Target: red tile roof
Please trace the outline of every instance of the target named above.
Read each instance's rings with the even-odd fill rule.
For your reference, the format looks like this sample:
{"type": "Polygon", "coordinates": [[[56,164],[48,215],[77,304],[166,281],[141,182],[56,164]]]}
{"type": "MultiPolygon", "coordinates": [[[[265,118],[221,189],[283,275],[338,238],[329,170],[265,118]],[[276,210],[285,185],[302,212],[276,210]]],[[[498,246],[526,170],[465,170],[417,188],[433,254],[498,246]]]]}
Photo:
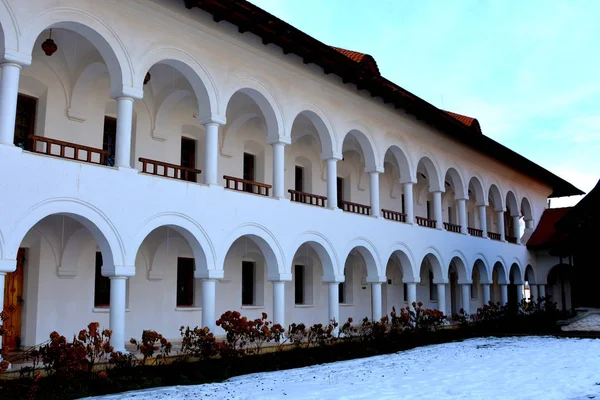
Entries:
{"type": "Polygon", "coordinates": [[[473,129],[479,133],[482,133],[480,125],[477,119],[459,114],[449,111],[444,111],[448,114],[465,125],[473,129]]]}
{"type": "Polygon", "coordinates": [[[329,47],[342,54],[351,60],[368,68],[374,73],[379,76],[380,74],[379,69],[375,60],[372,56],[362,53],[354,51],[344,49],[332,46],[329,47]]]}
{"type": "Polygon", "coordinates": [[[536,229],[530,237],[527,243],[527,247],[532,248],[546,248],[557,244],[564,239],[564,234],[557,232],[555,224],[573,208],[571,207],[567,207],[563,208],[546,209],[542,215],[536,229]]]}

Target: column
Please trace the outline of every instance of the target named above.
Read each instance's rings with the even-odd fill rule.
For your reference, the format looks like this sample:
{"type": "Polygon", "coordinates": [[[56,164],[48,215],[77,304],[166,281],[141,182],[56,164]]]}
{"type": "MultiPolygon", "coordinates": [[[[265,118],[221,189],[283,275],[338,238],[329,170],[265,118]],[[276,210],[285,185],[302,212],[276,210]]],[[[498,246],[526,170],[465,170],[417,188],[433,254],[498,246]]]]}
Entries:
{"type": "Polygon", "coordinates": [[[436,221],[436,228],[442,230],[443,228],[442,205],[442,192],[440,191],[434,191],[433,193],[432,191],[433,201],[433,217],[436,221]]]}
{"type": "Polygon", "coordinates": [[[482,231],[482,236],[485,238],[489,237],[488,236],[487,227],[487,223],[486,206],[484,205],[479,205],[477,206],[479,214],[480,228],[482,231]]]}
{"type": "Polygon", "coordinates": [[[520,284],[518,284],[516,285],[517,297],[517,304],[519,304],[522,302],[523,298],[523,291],[524,285],[520,284]]]}
{"type": "Polygon", "coordinates": [[[216,321],[215,314],[216,288],[216,280],[212,279],[202,279],[202,327],[208,327],[214,334],[216,321]]]}
{"type": "Polygon", "coordinates": [[[273,324],[280,324],[282,327],[287,328],[285,324],[285,281],[272,281],[273,289],[273,324]]]}
{"type": "Polygon", "coordinates": [[[125,322],[126,300],[126,283],[127,277],[123,276],[110,276],[110,310],[109,325],[112,332],[111,343],[115,351],[125,352],[125,322]]]}
{"type": "Polygon", "coordinates": [[[482,284],[483,300],[483,305],[488,305],[491,300],[490,289],[490,284],[482,284]]]}
{"type": "Polygon", "coordinates": [[[519,227],[520,220],[520,216],[518,215],[514,216],[512,216],[513,220],[513,235],[516,239],[516,244],[519,244],[520,242],[520,225],[519,227]]]}
{"type": "Polygon", "coordinates": [[[466,199],[457,199],[457,200],[459,223],[461,227],[461,233],[466,234],[468,233],[468,223],[467,218],[466,203],[466,199]]]}
{"type": "Polygon", "coordinates": [[[331,323],[331,321],[335,321],[339,323],[339,282],[328,282],[328,315],[329,319],[328,323],[331,323]]]}
{"type": "Polygon", "coordinates": [[[131,145],[132,129],[133,107],[134,98],[130,97],[119,97],[116,99],[117,103],[117,128],[115,150],[115,166],[120,167],[131,168],[131,145]]]}
{"type": "MultiPolygon", "coordinates": [[[[4,299],[5,293],[4,295],[5,289],[5,280],[6,272],[0,272],[0,310],[4,310],[4,299]]],[[[2,349],[2,335],[0,335],[0,349],[2,349]]],[[[2,354],[0,351],[0,362],[2,359],[2,354]]],[[[2,325],[2,321],[0,319],[0,325],[2,325]]]]}
{"type": "Polygon", "coordinates": [[[501,298],[501,305],[505,305],[508,303],[508,299],[507,284],[500,284],[501,298]]]}
{"type": "Polygon", "coordinates": [[[471,285],[469,284],[462,284],[461,286],[462,308],[464,311],[465,315],[471,314],[470,313],[470,298],[471,300],[470,291],[471,285]]]}
{"type": "Polygon", "coordinates": [[[4,63],[0,65],[1,69],[0,90],[0,144],[13,145],[18,91],[21,66],[16,63],[4,63]]]}
{"type": "Polygon", "coordinates": [[[284,182],[285,166],[284,162],[285,150],[285,144],[281,142],[277,142],[272,144],[273,148],[273,197],[278,198],[284,198],[284,182]]]}
{"type": "Polygon", "coordinates": [[[539,298],[545,298],[546,296],[545,289],[545,285],[541,284],[538,285],[539,298]]]}
{"type": "Polygon", "coordinates": [[[373,321],[377,322],[381,320],[382,316],[382,282],[371,282],[372,305],[373,309],[372,312],[372,317],[373,321]]]}
{"type": "Polygon", "coordinates": [[[446,315],[446,297],[445,284],[437,284],[438,304],[438,309],[446,315]]]}
{"type": "Polygon", "coordinates": [[[337,163],[338,159],[334,158],[330,158],[326,160],[327,174],[327,202],[328,208],[333,209],[337,209],[338,205],[337,190],[337,163]]]}
{"type": "Polygon", "coordinates": [[[371,215],[377,218],[380,214],[380,210],[379,187],[379,172],[375,171],[369,172],[370,178],[370,197],[371,215]]]}
{"type": "Polygon", "coordinates": [[[417,303],[416,292],[416,283],[407,283],[407,298],[408,306],[411,307],[413,303],[417,303]]]}
{"type": "Polygon", "coordinates": [[[530,299],[535,302],[538,302],[539,296],[538,289],[538,285],[532,284],[530,284],[530,299]]]}
{"type": "Polygon", "coordinates": [[[406,214],[406,222],[410,224],[414,224],[414,208],[413,203],[414,205],[413,188],[413,182],[407,182],[403,184],[404,200],[404,204],[405,208],[403,212],[406,214]]]}
{"type": "Polygon", "coordinates": [[[505,236],[504,217],[504,211],[500,210],[502,211],[496,211],[497,218],[498,224],[498,228],[500,236],[500,241],[505,241],[505,236]]]}
{"type": "Polygon", "coordinates": [[[219,124],[215,122],[204,123],[205,131],[205,154],[203,175],[205,184],[213,185],[217,185],[218,156],[218,134],[219,124]]]}
{"type": "Polygon", "coordinates": [[[533,219],[526,219],[525,222],[525,228],[529,230],[532,230],[533,228],[533,219]]]}

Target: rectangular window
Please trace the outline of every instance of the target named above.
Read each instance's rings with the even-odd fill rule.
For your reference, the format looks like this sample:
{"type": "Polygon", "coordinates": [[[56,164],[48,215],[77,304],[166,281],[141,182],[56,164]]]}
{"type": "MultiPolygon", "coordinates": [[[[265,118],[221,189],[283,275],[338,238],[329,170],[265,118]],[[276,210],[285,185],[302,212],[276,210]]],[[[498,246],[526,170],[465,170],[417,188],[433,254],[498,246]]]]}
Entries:
{"type": "Polygon", "coordinates": [[[189,307],[194,305],[194,258],[180,258],[177,259],[177,307],[189,307]]]}
{"type": "Polygon", "coordinates": [[[342,206],[342,202],[344,199],[343,193],[344,185],[344,179],[339,177],[337,179],[337,190],[338,208],[343,208],[342,206]]]}
{"type": "Polygon", "coordinates": [[[103,150],[107,151],[108,153],[105,159],[104,164],[108,166],[115,166],[115,151],[116,141],[117,123],[117,119],[111,117],[105,116],[104,122],[103,143],[103,150]]]}
{"type": "Polygon", "coordinates": [[[454,221],[452,212],[452,210],[453,212],[452,207],[449,206],[448,209],[448,222],[450,223],[454,223],[454,221]]]}
{"type": "Polygon", "coordinates": [[[110,279],[102,275],[101,270],[103,264],[102,253],[100,252],[96,252],[95,269],[94,296],[94,307],[110,307],[110,279]]]}
{"type": "Polygon", "coordinates": [[[301,192],[305,191],[304,190],[303,186],[304,176],[304,168],[296,165],[295,170],[295,190],[301,192]]]}
{"type": "Polygon", "coordinates": [[[426,205],[426,209],[427,219],[431,219],[430,210],[430,201],[427,201],[426,205]]]}
{"type": "Polygon", "coordinates": [[[401,196],[401,212],[404,213],[405,213],[405,196],[403,193],[401,196]]]}
{"type": "Polygon", "coordinates": [[[403,301],[408,301],[407,290],[407,285],[405,282],[403,285],[403,301]]]}
{"type": "Polygon", "coordinates": [[[28,136],[34,134],[37,103],[37,99],[33,97],[21,94],[18,94],[14,136],[14,145],[20,147],[25,150],[31,150],[31,141],[28,136]]]}
{"type": "Polygon", "coordinates": [[[471,284],[470,287],[470,295],[471,299],[476,299],[477,297],[476,289],[474,284],[471,284]]]}
{"type": "MultiPolygon", "coordinates": [[[[255,155],[248,153],[244,153],[243,160],[243,179],[255,182],[255,155]]],[[[252,193],[253,191],[253,185],[247,184],[245,186],[245,191],[252,193]]]]}
{"type": "MultiPolygon", "coordinates": [[[[195,169],[196,167],[196,141],[182,136],[181,141],[181,166],[183,167],[195,169]]],[[[197,182],[197,174],[187,171],[181,171],[180,179],[191,182],[197,182]]]]}
{"type": "Polygon", "coordinates": [[[242,264],[242,305],[253,305],[255,296],[255,262],[243,261],[242,264]]]}
{"type": "Polygon", "coordinates": [[[339,282],[339,289],[338,300],[340,304],[344,304],[346,301],[345,289],[346,287],[345,282],[341,282],[340,284],[339,282]]]}
{"type": "Polygon", "coordinates": [[[295,271],[294,269],[295,277],[294,275],[295,282],[294,280],[295,288],[295,304],[305,304],[305,271],[303,265],[295,265],[295,271]]]}

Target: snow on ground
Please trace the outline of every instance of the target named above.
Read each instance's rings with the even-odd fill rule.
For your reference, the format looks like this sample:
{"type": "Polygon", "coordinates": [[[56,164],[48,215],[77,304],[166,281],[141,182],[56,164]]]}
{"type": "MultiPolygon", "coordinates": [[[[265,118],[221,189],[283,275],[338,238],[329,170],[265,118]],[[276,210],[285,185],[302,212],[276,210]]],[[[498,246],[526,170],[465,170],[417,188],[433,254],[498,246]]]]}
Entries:
{"type": "Polygon", "coordinates": [[[419,348],[399,353],[282,371],[239,376],[224,382],[203,385],[160,388],[101,397],[95,399],[148,399],[152,400],[173,399],[262,399],[498,399],[600,399],[600,339],[570,339],[547,337],[520,337],[516,338],[483,338],[419,348]]]}

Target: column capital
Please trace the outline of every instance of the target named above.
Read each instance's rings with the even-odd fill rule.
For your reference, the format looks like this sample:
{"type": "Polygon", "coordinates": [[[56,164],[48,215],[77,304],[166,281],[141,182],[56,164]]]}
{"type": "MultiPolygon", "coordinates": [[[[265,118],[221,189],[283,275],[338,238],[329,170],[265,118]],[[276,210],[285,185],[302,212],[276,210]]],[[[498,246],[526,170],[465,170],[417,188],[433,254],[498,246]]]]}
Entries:
{"type": "Polygon", "coordinates": [[[285,137],[280,137],[276,138],[267,140],[267,144],[274,146],[277,145],[283,145],[283,146],[292,144],[291,143],[291,141],[289,138],[285,137]]]}
{"type": "Polygon", "coordinates": [[[435,194],[436,193],[441,193],[439,194],[445,193],[445,189],[441,188],[437,188],[432,190],[430,188],[429,193],[435,194]]]}
{"type": "Polygon", "coordinates": [[[120,98],[130,98],[134,100],[141,100],[143,97],[143,90],[132,87],[127,86],[123,86],[116,91],[111,92],[111,98],[117,100],[120,98]]]}
{"type": "Polygon", "coordinates": [[[15,260],[7,259],[1,259],[0,262],[0,274],[4,274],[9,273],[16,271],[17,262],[15,258],[15,260]]]}
{"type": "Polygon", "coordinates": [[[220,280],[224,278],[224,270],[216,269],[202,269],[198,270],[194,270],[194,278],[197,279],[216,280],[220,280]]]}
{"type": "Polygon", "coordinates": [[[403,185],[413,185],[417,184],[417,183],[416,179],[410,178],[406,179],[399,179],[399,183],[403,185]]]}
{"type": "Polygon", "coordinates": [[[366,168],[365,166],[364,172],[371,174],[371,173],[375,173],[380,174],[385,172],[384,168],[382,167],[377,166],[374,168],[366,168]]]}
{"type": "Polygon", "coordinates": [[[281,281],[285,282],[286,281],[292,281],[292,274],[290,273],[285,273],[278,272],[274,273],[268,274],[267,280],[270,281],[276,282],[281,281]]]}
{"type": "Polygon", "coordinates": [[[462,285],[469,285],[473,284],[472,280],[468,279],[460,280],[460,278],[457,282],[457,284],[462,285]]]}
{"type": "Polygon", "coordinates": [[[332,284],[335,283],[339,284],[340,283],[344,283],[345,281],[345,275],[335,275],[331,276],[323,276],[322,280],[323,280],[324,283],[332,284]]]}
{"type": "Polygon", "coordinates": [[[215,124],[221,126],[226,124],[226,117],[214,115],[209,115],[207,116],[199,116],[197,119],[198,123],[202,125],[206,125],[215,124]]]}
{"type": "Polygon", "coordinates": [[[105,266],[103,265],[101,269],[101,274],[106,277],[113,278],[124,278],[131,277],[135,275],[135,265],[123,265],[105,266]]]}
{"type": "Polygon", "coordinates": [[[469,197],[468,196],[464,197],[466,196],[458,196],[460,197],[455,197],[455,200],[458,201],[465,201],[465,202],[469,200],[469,197]]]}
{"type": "Polygon", "coordinates": [[[331,152],[329,153],[324,153],[321,155],[321,159],[325,161],[331,160],[332,159],[336,161],[339,161],[343,159],[343,155],[341,153],[331,152]]]}
{"type": "Polygon", "coordinates": [[[15,64],[21,67],[25,67],[31,65],[32,61],[32,57],[31,54],[26,54],[18,52],[7,50],[0,58],[0,65],[7,64],[15,64]]]}
{"type": "Polygon", "coordinates": [[[384,275],[380,275],[376,276],[367,276],[367,278],[366,282],[371,284],[376,283],[383,283],[387,282],[387,277],[384,275]]]}
{"type": "Polygon", "coordinates": [[[479,204],[479,203],[475,205],[479,208],[482,207],[487,207],[489,204],[486,202],[482,203],[484,204],[479,204]]]}
{"type": "Polygon", "coordinates": [[[434,284],[439,285],[445,285],[449,284],[449,281],[446,279],[434,279],[433,282],[434,284]]]}

